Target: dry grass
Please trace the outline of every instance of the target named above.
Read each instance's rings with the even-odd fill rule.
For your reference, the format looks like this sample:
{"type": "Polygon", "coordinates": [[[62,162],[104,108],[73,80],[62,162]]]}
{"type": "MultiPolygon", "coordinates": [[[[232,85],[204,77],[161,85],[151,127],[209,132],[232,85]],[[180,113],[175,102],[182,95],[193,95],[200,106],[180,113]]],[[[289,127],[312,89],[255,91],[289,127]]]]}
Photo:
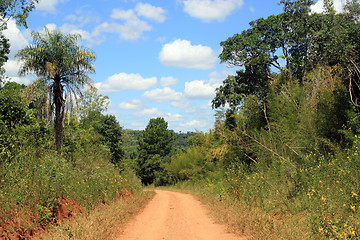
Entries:
{"type": "Polygon", "coordinates": [[[130,219],[144,208],[148,202],[154,195],[154,191],[146,191],[144,192],[133,196],[129,198],[121,198],[109,204],[100,206],[86,214],[75,216],[70,221],[61,224],[57,226],[53,226],[45,233],[37,239],[46,240],[50,239],[55,240],[64,240],[69,239],[88,240],[115,239],[120,233],[122,228],[130,219]]]}
{"type": "Polygon", "coordinates": [[[295,215],[290,214],[284,215],[269,214],[260,209],[253,206],[247,206],[237,201],[224,198],[205,189],[205,187],[201,187],[194,185],[184,185],[176,185],[178,186],[169,188],[174,191],[179,191],[193,194],[196,198],[204,204],[209,211],[210,216],[217,222],[226,226],[228,231],[242,236],[246,236],[249,239],[263,240],[266,239],[277,239],[296,240],[313,239],[311,225],[309,216],[303,213],[295,215]]]}
{"type": "Polygon", "coordinates": [[[239,234],[245,236],[249,239],[301,239],[311,239],[311,229],[307,221],[306,215],[298,216],[290,215],[292,216],[266,214],[260,209],[253,207],[243,205],[239,202],[221,201],[207,197],[197,197],[207,206],[210,211],[211,216],[219,222],[228,226],[228,230],[239,234]]]}

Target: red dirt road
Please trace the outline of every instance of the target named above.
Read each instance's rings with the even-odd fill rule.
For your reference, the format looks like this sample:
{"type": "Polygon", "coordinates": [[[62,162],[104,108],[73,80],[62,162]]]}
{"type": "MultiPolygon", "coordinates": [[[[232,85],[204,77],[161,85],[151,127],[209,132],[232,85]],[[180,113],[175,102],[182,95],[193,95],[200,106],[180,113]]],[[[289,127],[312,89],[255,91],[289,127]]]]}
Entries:
{"type": "Polygon", "coordinates": [[[234,234],[226,233],[226,230],[224,226],[216,224],[207,216],[206,211],[199,201],[195,200],[192,195],[168,191],[156,190],[156,195],[151,201],[141,214],[140,214],[131,222],[127,226],[117,240],[239,240],[239,239],[243,240],[247,238],[237,236],[234,234]]]}

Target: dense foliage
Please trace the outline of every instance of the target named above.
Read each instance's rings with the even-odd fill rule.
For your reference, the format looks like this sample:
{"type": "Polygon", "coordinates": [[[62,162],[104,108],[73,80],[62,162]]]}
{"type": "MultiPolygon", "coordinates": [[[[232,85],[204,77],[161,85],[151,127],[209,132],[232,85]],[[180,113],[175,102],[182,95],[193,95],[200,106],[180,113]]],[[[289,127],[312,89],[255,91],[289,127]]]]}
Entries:
{"type": "Polygon", "coordinates": [[[47,113],[48,120],[52,115],[53,105],[55,106],[55,137],[57,150],[60,154],[63,143],[63,123],[67,112],[73,108],[72,104],[72,100],[82,95],[82,88],[86,85],[92,83],[87,74],[96,72],[93,63],[96,57],[94,53],[89,49],[78,45],[82,37],[78,34],[64,34],[58,30],[50,31],[46,27],[44,33],[34,32],[31,33],[33,43],[18,52],[16,56],[22,63],[19,72],[20,75],[35,74],[39,78],[32,84],[32,88],[28,96],[31,100],[38,91],[43,91],[42,101],[38,103],[43,104],[47,113]]]}
{"type": "Polygon", "coordinates": [[[47,225],[59,221],[57,214],[60,202],[69,199],[90,210],[99,203],[105,203],[126,194],[140,190],[141,183],[129,167],[124,164],[122,141],[122,129],[113,115],[105,115],[101,112],[106,108],[107,101],[102,101],[103,97],[94,91],[86,93],[87,98],[81,102],[80,114],[81,118],[77,121],[75,116],[71,117],[68,115],[64,130],[64,144],[61,155],[56,154],[52,124],[47,125],[47,120],[37,114],[38,110],[35,102],[27,103],[23,93],[30,88],[8,81],[0,90],[0,213],[0,238],[7,238],[11,236],[28,237],[47,225]],[[84,108],[91,105],[97,108],[84,108]]]}
{"type": "Polygon", "coordinates": [[[343,13],[336,13],[331,1],[325,1],[324,13],[310,13],[310,7],[313,1],[299,0],[281,0],[285,10],[278,15],[259,19],[250,23],[250,28],[222,42],[221,61],[242,68],[235,76],[228,76],[217,90],[212,107],[219,109],[214,130],[202,136],[198,135],[197,144],[186,151],[173,155],[167,169],[176,181],[188,180],[193,185],[199,185],[204,189],[217,193],[218,200],[230,202],[239,215],[238,230],[255,239],[358,239],[360,235],[359,161],[358,152],[360,126],[359,117],[359,64],[360,4],[356,1],[348,1],[343,13]],[[256,214],[249,216],[249,211],[256,214]],[[256,224],[256,228],[248,227],[256,224]]]}
{"type": "Polygon", "coordinates": [[[175,135],[173,131],[168,129],[168,125],[164,118],[158,117],[160,118],[151,119],[142,134],[138,141],[138,156],[137,163],[138,161],[137,171],[139,176],[144,184],[151,184],[155,182],[158,184],[162,184],[164,180],[164,158],[170,154],[172,148],[172,144],[175,140],[175,135]]]}

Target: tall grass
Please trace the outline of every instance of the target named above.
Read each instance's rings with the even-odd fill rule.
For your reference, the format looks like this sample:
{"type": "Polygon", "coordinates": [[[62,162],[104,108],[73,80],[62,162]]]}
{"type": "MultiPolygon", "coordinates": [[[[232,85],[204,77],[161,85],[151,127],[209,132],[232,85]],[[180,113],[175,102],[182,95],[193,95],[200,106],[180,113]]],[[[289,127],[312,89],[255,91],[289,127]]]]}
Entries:
{"type": "MultiPolygon", "coordinates": [[[[248,165],[239,162],[235,162],[227,168],[217,167],[215,171],[209,172],[201,178],[195,178],[185,181],[180,181],[176,186],[181,189],[189,189],[208,205],[218,220],[228,225],[234,231],[245,235],[250,239],[360,239],[360,170],[360,158],[359,154],[360,142],[360,137],[356,135],[353,141],[353,146],[349,149],[326,155],[311,152],[300,159],[301,165],[292,162],[274,155],[270,161],[264,161],[258,160],[250,169],[248,165]]],[[[192,162],[191,157],[186,160],[192,162]]]]}
{"type": "Polygon", "coordinates": [[[54,151],[50,149],[43,149],[32,146],[21,145],[14,158],[9,162],[3,163],[0,168],[0,225],[7,226],[6,234],[23,235],[32,235],[34,231],[51,223],[55,222],[56,212],[60,198],[69,198],[74,200],[84,207],[89,210],[101,203],[107,203],[122,195],[123,188],[131,192],[135,192],[141,190],[141,183],[131,171],[124,171],[120,173],[109,161],[110,157],[108,150],[98,143],[88,143],[83,145],[82,151],[75,151],[71,159],[66,158],[67,154],[60,156],[54,151]]]}

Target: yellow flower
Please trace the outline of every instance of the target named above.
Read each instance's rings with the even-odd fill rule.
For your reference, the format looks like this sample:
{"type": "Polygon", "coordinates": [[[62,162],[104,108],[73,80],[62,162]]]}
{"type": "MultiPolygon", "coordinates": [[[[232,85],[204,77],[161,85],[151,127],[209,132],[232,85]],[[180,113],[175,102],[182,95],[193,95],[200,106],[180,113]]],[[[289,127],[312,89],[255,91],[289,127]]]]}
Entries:
{"type": "Polygon", "coordinates": [[[353,205],[349,207],[352,209],[350,210],[355,211],[356,209],[357,208],[353,205]]]}
{"type": "Polygon", "coordinates": [[[355,192],[352,192],[352,195],[353,197],[358,196],[355,192]]]}
{"type": "Polygon", "coordinates": [[[323,232],[323,228],[321,227],[319,227],[319,232],[323,232]]]}

